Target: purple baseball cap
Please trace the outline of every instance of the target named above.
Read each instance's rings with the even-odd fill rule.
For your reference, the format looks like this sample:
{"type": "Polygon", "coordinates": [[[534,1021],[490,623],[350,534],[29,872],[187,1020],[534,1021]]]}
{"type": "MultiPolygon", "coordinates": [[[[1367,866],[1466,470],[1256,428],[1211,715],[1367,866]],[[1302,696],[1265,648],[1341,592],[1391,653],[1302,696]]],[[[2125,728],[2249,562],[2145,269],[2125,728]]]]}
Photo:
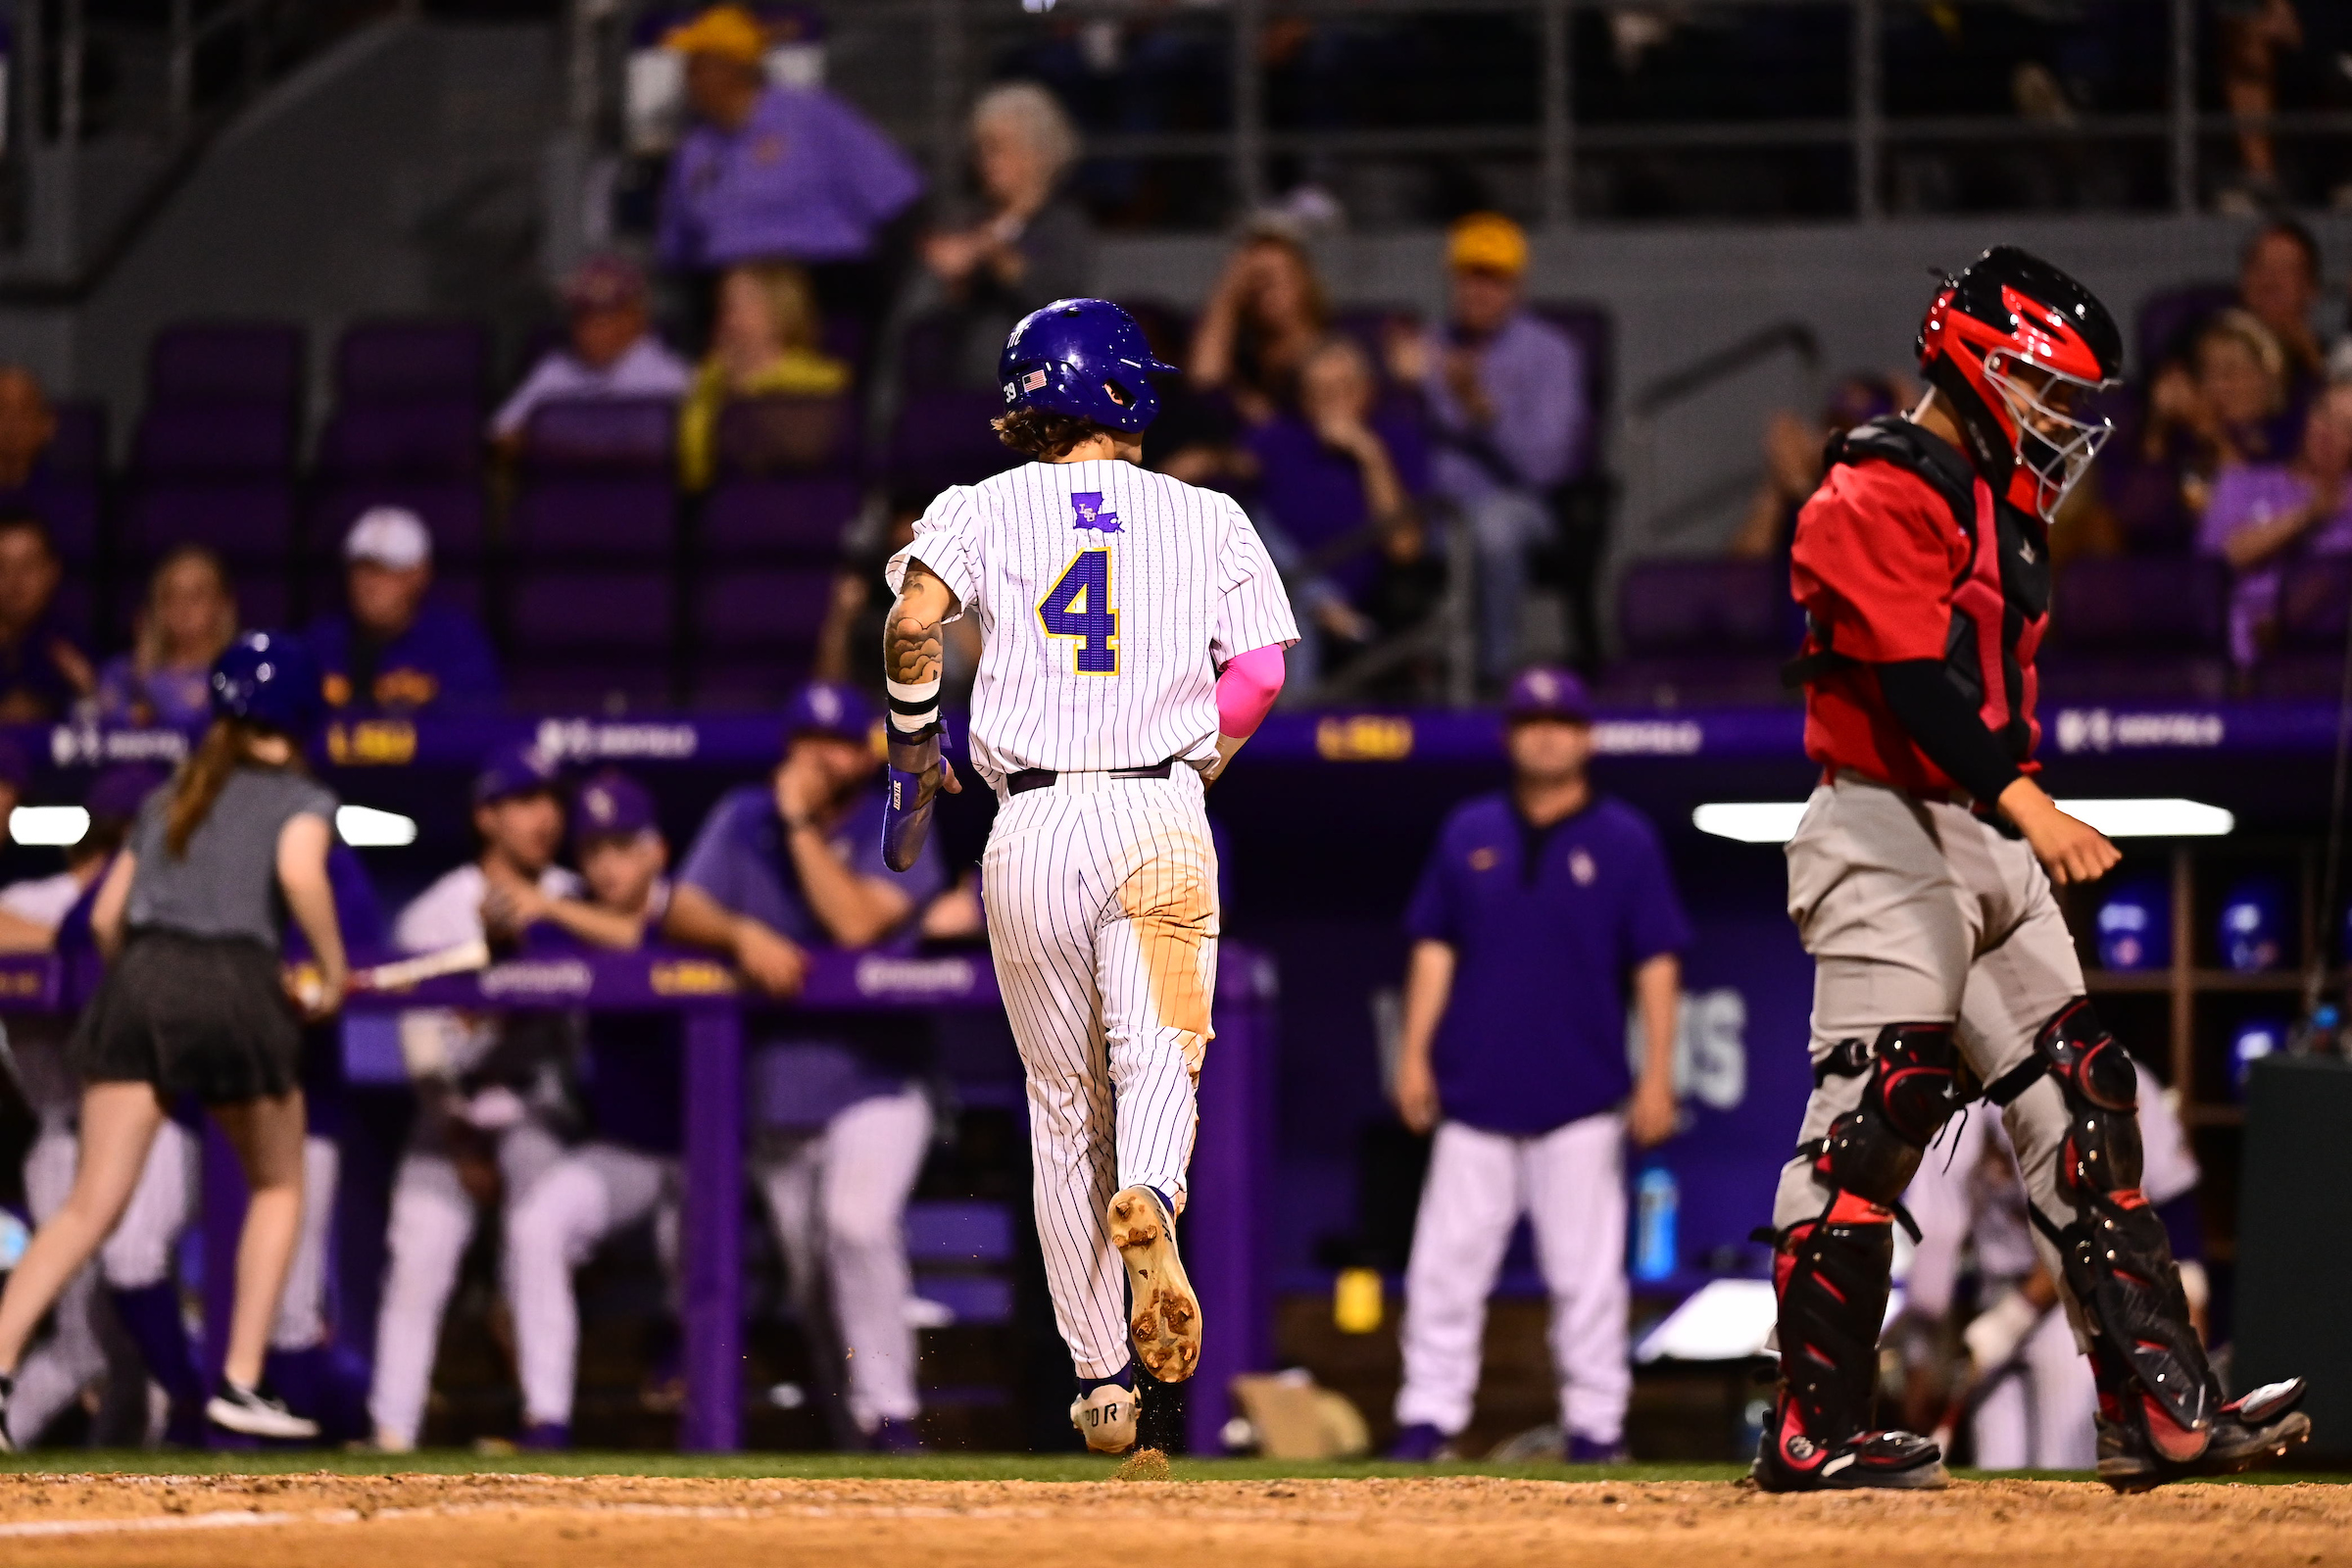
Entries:
{"type": "Polygon", "coordinates": [[[97,774],[84,795],[83,806],[93,819],[128,822],[135,818],[141,806],[148,796],[168,782],[169,776],[159,768],[147,764],[125,763],[108,767],[97,774]]]}
{"type": "Polygon", "coordinates": [[[812,734],[860,743],[867,742],[874,722],[874,710],[866,698],[855,687],[837,681],[814,679],[803,686],[787,707],[783,724],[783,738],[786,745],[802,735],[812,734]]]}
{"type": "Polygon", "coordinates": [[[617,769],[608,768],[597,772],[577,787],[572,796],[570,814],[570,834],[575,847],[595,839],[632,838],[660,826],[654,797],[640,783],[617,769]]]}
{"type": "Polygon", "coordinates": [[[555,792],[561,789],[561,768],[555,757],[531,743],[504,744],[487,755],[471,786],[472,803],[478,807],[518,796],[541,792],[555,792]]]}
{"type": "Polygon", "coordinates": [[[1582,680],[1573,672],[1560,666],[1535,665],[1522,670],[1511,680],[1502,709],[1507,721],[1546,718],[1584,724],[1591,724],[1592,715],[1588,692],[1582,680]]]}

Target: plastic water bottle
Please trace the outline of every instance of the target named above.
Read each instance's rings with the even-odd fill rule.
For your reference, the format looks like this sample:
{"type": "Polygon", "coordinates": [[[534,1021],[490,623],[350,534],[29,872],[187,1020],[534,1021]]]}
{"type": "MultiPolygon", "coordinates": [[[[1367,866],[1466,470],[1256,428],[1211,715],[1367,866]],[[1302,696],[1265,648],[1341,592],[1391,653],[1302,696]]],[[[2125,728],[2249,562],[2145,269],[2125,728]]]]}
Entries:
{"type": "Polygon", "coordinates": [[[21,1260],[29,1244],[30,1233],[24,1220],[12,1211],[0,1209],[0,1276],[10,1272],[21,1260]]]}
{"type": "Polygon", "coordinates": [[[1637,1209],[1636,1243],[1633,1272],[1637,1279],[1653,1282],[1668,1278],[1675,1272],[1679,1255],[1678,1237],[1679,1184],[1671,1171],[1661,1166],[1651,1166],[1641,1173],[1636,1184],[1637,1209]]]}

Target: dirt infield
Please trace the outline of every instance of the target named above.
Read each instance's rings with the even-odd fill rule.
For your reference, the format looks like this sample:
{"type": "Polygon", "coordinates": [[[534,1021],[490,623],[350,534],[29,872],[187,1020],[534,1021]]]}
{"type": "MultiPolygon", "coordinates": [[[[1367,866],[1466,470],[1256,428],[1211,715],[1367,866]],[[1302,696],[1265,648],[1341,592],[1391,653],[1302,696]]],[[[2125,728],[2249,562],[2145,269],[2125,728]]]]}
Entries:
{"type": "Polygon", "coordinates": [[[1080,1483],[766,1480],[472,1475],[87,1476],[0,1475],[0,1563],[109,1568],[132,1564],[199,1568],[442,1568],[679,1564],[719,1568],[916,1562],[927,1568],[1032,1568],[1066,1560],[1255,1568],[1336,1563],[1464,1568],[1588,1563],[1615,1568],[1698,1568],[1718,1562],[1920,1564],[2068,1568],[2106,1559],[2139,1567],[2352,1563],[2352,1487],[2313,1485],[2182,1487],[2126,1499],[2088,1483],[1967,1481],[1942,1494],[1769,1497],[1728,1483],[1563,1483],[1473,1477],[1343,1480],[1080,1483]]]}

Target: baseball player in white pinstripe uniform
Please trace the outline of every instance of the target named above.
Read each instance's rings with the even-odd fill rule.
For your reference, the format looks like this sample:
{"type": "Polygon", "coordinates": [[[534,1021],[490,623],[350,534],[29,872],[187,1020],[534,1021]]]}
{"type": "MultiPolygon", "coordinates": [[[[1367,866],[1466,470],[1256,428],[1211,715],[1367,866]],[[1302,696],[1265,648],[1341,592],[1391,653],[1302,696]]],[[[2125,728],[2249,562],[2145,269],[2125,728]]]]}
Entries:
{"type": "Polygon", "coordinates": [[[1298,630],[1279,576],[1246,515],[1231,499],[1140,468],[1142,433],[1159,408],[1149,376],[1177,372],[1152,357],[1133,319],[1109,302],[1066,299],[1029,316],[1011,333],[999,365],[1007,413],[996,424],[1004,443],[1038,460],[980,484],[944,491],[888,568],[897,599],[885,631],[892,761],[884,858],[895,869],[915,863],[938,790],[961,787],[938,754],[941,625],[972,612],[985,638],[973,698],[971,761],[1002,803],[983,862],[991,952],[1027,1076],[1036,1214],[1056,1321],[1079,1379],[1072,1417],[1093,1449],[1118,1453],[1136,1442],[1135,1358],[1161,1382],[1189,1378],[1199,1361],[1202,1323],[1174,1243],[1196,1125],[1196,1087],[1209,1037],[1219,921],[1216,860],[1201,794],[1272,706],[1298,630]]]}

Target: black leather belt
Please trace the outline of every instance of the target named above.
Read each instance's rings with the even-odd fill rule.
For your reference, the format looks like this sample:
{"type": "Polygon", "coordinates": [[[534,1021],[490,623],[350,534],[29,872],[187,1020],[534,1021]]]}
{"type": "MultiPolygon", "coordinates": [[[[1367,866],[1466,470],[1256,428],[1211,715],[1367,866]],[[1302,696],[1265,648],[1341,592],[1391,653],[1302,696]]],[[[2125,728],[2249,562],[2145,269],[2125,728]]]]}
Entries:
{"type": "MultiPolygon", "coordinates": [[[[1060,775],[1055,769],[1026,769],[1009,774],[1006,779],[1007,793],[1014,795],[1053,786],[1060,775]]],[[[1106,776],[1116,779],[1168,779],[1172,774],[1175,759],[1169,759],[1158,763],[1143,767],[1107,770],[1106,776]]]]}

